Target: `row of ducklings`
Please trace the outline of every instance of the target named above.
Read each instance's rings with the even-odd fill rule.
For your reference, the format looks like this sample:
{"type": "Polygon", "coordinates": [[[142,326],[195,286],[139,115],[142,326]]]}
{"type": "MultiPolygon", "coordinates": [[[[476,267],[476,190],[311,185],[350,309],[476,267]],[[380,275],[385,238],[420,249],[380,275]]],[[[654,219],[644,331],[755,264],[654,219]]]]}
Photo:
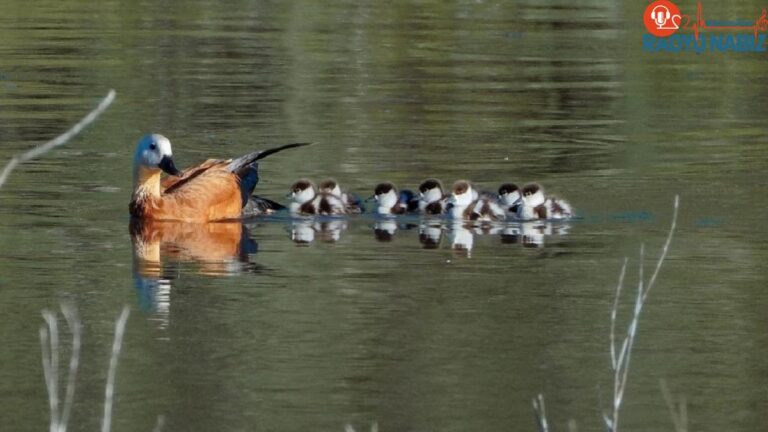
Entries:
{"type": "MultiPolygon", "coordinates": [[[[454,183],[450,194],[446,194],[439,180],[431,178],[420,183],[417,194],[410,190],[404,189],[399,191],[394,184],[388,182],[377,184],[373,195],[365,201],[376,200],[375,213],[381,215],[395,215],[413,213],[420,213],[426,215],[446,215],[455,219],[478,221],[530,220],[537,219],[566,219],[573,216],[572,207],[564,200],[546,196],[542,187],[536,183],[529,183],[520,188],[512,183],[504,183],[498,189],[497,193],[478,191],[469,181],[459,180],[454,183]]],[[[292,200],[289,206],[290,212],[295,215],[339,215],[364,212],[364,202],[351,193],[345,192],[335,180],[324,180],[317,189],[313,182],[307,179],[300,179],[293,184],[288,195],[292,200]]]]}

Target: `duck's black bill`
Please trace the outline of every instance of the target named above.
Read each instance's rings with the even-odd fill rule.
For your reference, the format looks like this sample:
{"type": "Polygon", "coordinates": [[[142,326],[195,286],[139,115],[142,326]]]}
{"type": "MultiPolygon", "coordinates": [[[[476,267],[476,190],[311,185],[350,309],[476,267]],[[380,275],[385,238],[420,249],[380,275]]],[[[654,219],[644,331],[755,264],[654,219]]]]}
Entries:
{"type": "Polygon", "coordinates": [[[176,176],[180,176],[183,174],[175,166],[172,158],[168,156],[163,156],[158,166],[165,172],[170,175],[176,176]]]}

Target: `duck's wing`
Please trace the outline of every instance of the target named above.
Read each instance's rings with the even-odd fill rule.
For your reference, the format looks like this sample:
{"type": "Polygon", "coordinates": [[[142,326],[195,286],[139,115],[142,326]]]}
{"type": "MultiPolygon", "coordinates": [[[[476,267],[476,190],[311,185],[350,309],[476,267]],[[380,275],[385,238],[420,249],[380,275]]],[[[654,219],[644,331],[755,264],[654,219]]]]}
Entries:
{"type": "Polygon", "coordinates": [[[232,160],[209,159],[204,162],[196,166],[183,170],[181,176],[166,176],[161,181],[161,191],[164,193],[170,188],[178,187],[208,170],[213,168],[220,169],[225,169],[232,160]]]}
{"type": "Polygon", "coordinates": [[[160,198],[153,203],[151,211],[153,219],[191,221],[208,221],[235,218],[241,217],[242,203],[238,178],[218,164],[205,170],[201,170],[193,175],[180,181],[165,189],[160,198]]]}

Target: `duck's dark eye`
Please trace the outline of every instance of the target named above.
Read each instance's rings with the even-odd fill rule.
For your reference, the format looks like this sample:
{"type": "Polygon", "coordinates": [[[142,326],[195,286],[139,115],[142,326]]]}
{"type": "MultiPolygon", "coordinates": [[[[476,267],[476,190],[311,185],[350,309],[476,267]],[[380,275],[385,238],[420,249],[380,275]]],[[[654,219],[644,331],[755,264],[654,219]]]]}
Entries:
{"type": "Polygon", "coordinates": [[[157,147],[158,146],[154,143],[152,143],[149,148],[152,150],[155,150],[157,147]]]}

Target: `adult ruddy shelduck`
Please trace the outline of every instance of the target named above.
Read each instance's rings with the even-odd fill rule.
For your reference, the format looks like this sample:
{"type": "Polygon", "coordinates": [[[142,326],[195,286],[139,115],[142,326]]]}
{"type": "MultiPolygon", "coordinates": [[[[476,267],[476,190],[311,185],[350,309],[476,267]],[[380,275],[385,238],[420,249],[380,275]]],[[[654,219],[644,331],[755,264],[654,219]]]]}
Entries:
{"type": "Polygon", "coordinates": [[[282,150],[306,145],[310,143],[298,143],[285,145],[261,151],[253,152],[235,159],[224,160],[210,159],[198,165],[180,172],[173,163],[171,144],[167,138],[158,134],[150,134],[140,139],[134,156],[133,169],[134,189],[129,209],[132,216],[140,219],[155,220],[168,220],[188,222],[205,222],[239,218],[243,216],[243,209],[251,198],[252,192],[259,180],[257,161],[282,150]],[[161,180],[161,171],[175,177],[167,177],[161,180]]]}

